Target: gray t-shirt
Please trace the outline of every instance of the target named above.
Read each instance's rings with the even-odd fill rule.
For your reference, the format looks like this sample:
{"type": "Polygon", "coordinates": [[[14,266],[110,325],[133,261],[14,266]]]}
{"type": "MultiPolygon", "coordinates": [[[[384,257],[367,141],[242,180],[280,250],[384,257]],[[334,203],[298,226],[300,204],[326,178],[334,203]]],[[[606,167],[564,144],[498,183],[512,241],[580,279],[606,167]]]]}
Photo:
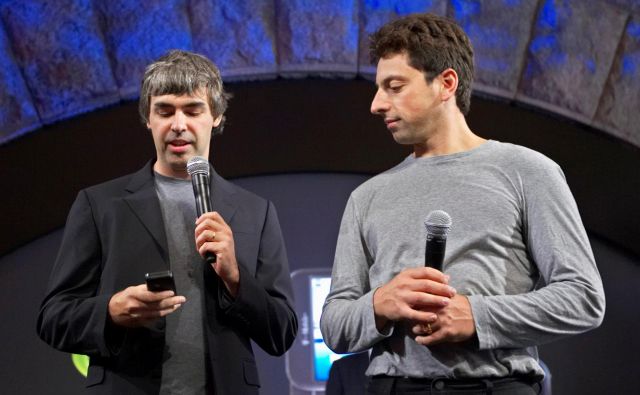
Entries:
{"type": "Polygon", "coordinates": [[[171,269],[173,273],[178,295],[185,296],[187,302],[174,312],[166,316],[166,329],[163,368],[160,394],[206,394],[206,346],[203,329],[203,261],[196,249],[194,236],[195,222],[197,218],[192,184],[190,180],[174,179],[155,173],[155,182],[166,231],[171,269]]]}
{"type": "Polygon", "coordinates": [[[320,328],[329,347],[339,352],[355,352],[374,347],[367,374],[414,377],[501,377],[520,374],[542,376],[543,372],[537,361],[537,345],[568,335],[579,333],[599,325],[604,309],[604,292],[591,249],[574,200],[559,167],[543,155],[519,146],[491,140],[472,150],[449,155],[423,158],[408,157],[402,163],[362,184],[350,196],[343,217],[337,244],[330,291],[323,309],[320,328]],[[451,215],[453,223],[447,242],[444,270],[451,277],[450,284],[469,298],[477,332],[477,342],[450,343],[429,347],[421,346],[410,337],[405,323],[396,322],[387,333],[377,332],[372,302],[373,292],[404,269],[424,265],[425,231],[423,221],[431,210],[443,210],[451,215]]]}

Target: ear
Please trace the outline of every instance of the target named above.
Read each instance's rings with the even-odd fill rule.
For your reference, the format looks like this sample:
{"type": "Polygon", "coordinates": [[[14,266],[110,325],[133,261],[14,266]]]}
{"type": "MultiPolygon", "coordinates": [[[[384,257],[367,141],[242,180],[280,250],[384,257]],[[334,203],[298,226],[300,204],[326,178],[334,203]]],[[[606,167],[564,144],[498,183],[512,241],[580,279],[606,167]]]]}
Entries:
{"type": "Polygon", "coordinates": [[[440,74],[441,83],[441,98],[443,101],[447,101],[455,96],[458,84],[458,77],[456,71],[449,67],[440,74]]]}
{"type": "Polygon", "coordinates": [[[150,123],[151,122],[147,121],[146,124],[147,129],[150,130],[151,130],[150,123]]]}
{"type": "Polygon", "coordinates": [[[219,126],[222,120],[223,115],[222,114],[220,115],[216,118],[214,120],[213,126],[214,128],[219,126]]]}

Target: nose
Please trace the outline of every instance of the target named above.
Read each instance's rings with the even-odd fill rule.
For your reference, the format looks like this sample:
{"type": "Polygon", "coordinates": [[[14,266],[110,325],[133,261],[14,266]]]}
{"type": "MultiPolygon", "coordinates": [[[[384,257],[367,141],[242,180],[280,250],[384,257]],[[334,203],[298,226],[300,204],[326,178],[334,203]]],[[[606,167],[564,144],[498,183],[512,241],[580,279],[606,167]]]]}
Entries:
{"type": "Polygon", "coordinates": [[[176,111],[174,115],[172,120],[171,129],[173,132],[180,133],[186,131],[186,118],[185,114],[181,111],[176,111]]]}
{"type": "Polygon", "coordinates": [[[376,93],[372,101],[370,110],[372,114],[383,115],[389,108],[389,104],[386,95],[383,90],[379,88],[376,93]]]}

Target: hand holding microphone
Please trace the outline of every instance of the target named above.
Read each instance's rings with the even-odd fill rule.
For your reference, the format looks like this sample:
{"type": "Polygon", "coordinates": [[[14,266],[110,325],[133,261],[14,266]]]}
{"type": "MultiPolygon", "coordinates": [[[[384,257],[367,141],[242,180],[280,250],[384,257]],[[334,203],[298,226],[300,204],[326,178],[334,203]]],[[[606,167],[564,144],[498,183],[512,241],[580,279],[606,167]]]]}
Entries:
{"type": "Polygon", "coordinates": [[[219,213],[213,211],[209,191],[210,186],[209,171],[209,163],[205,158],[196,156],[188,160],[187,171],[191,175],[195,198],[198,217],[195,230],[196,246],[198,251],[213,268],[221,279],[232,296],[236,297],[239,281],[239,271],[235,253],[235,245],[232,230],[219,213]]]}
{"type": "MultiPolygon", "coordinates": [[[[194,156],[187,162],[187,172],[191,177],[196,203],[196,207],[198,218],[202,216],[205,213],[213,211],[211,201],[210,194],[209,163],[205,158],[198,156],[194,156]]],[[[205,259],[207,263],[212,264],[216,262],[216,255],[208,251],[205,255],[205,259]]]]}
{"type": "Polygon", "coordinates": [[[447,278],[441,271],[446,245],[446,239],[451,223],[451,218],[446,212],[439,210],[429,213],[425,222],[427,229],[427,236],[425,258],[425,267],[412,268],[403,270],[389,282],[376,290],[373,296],[374,311],[377,329],[381,331],[385,329],[390,321],[406,321],[431,328],[438,318],[435,312],[439,311],[448,306],[450,301],[456,294],[456,290],[449,286],[447,278]]]}
{"type": "MultiPolygon", "coordinates": [[[[470,304],[466,296],[459,294],[455,294],[449,300],[448,304],[437,310],[432,311],[437,314],[437,319],[432,321],[416,321],[411,329],[415,337],[415,341],[422,345],[429,346],[444,343],[452,343],[466,341],[474,335],[475,327],[470,304]]],[[[452,224],[449,214],[441,210],[436,210],[429,213],[424,222],[427,231],[425,251],[425,266],[430,267],[442,272],[448,234],[452,224]]]]}

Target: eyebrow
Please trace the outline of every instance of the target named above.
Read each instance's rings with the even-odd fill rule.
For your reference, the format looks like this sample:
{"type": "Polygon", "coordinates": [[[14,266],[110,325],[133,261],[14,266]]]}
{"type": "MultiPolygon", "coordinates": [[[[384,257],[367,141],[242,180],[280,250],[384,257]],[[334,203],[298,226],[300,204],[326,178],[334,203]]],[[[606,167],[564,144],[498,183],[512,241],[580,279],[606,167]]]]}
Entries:
{"type": "MultiPolygon", "coordinates": [[[[206,103],[201,101],[192,101],[187,103],[182,106],[182,107],[193,108],[202,108],[206,107],[206,103]]],[[[154,108],[173,108],[176,106],[172,104],[171,103],[159,101],[159,102],[154,103],[154,108]]]]}
{"type": "Polygon", "coordinates": [[[402,82],[409,80],[405,77],[400,75],[389,75],[382,80],[380,84],[376,83],[376,86],[384,85],[388,85],[389,82],[393,80],[397,80],[404,81],[402,82]]]}

